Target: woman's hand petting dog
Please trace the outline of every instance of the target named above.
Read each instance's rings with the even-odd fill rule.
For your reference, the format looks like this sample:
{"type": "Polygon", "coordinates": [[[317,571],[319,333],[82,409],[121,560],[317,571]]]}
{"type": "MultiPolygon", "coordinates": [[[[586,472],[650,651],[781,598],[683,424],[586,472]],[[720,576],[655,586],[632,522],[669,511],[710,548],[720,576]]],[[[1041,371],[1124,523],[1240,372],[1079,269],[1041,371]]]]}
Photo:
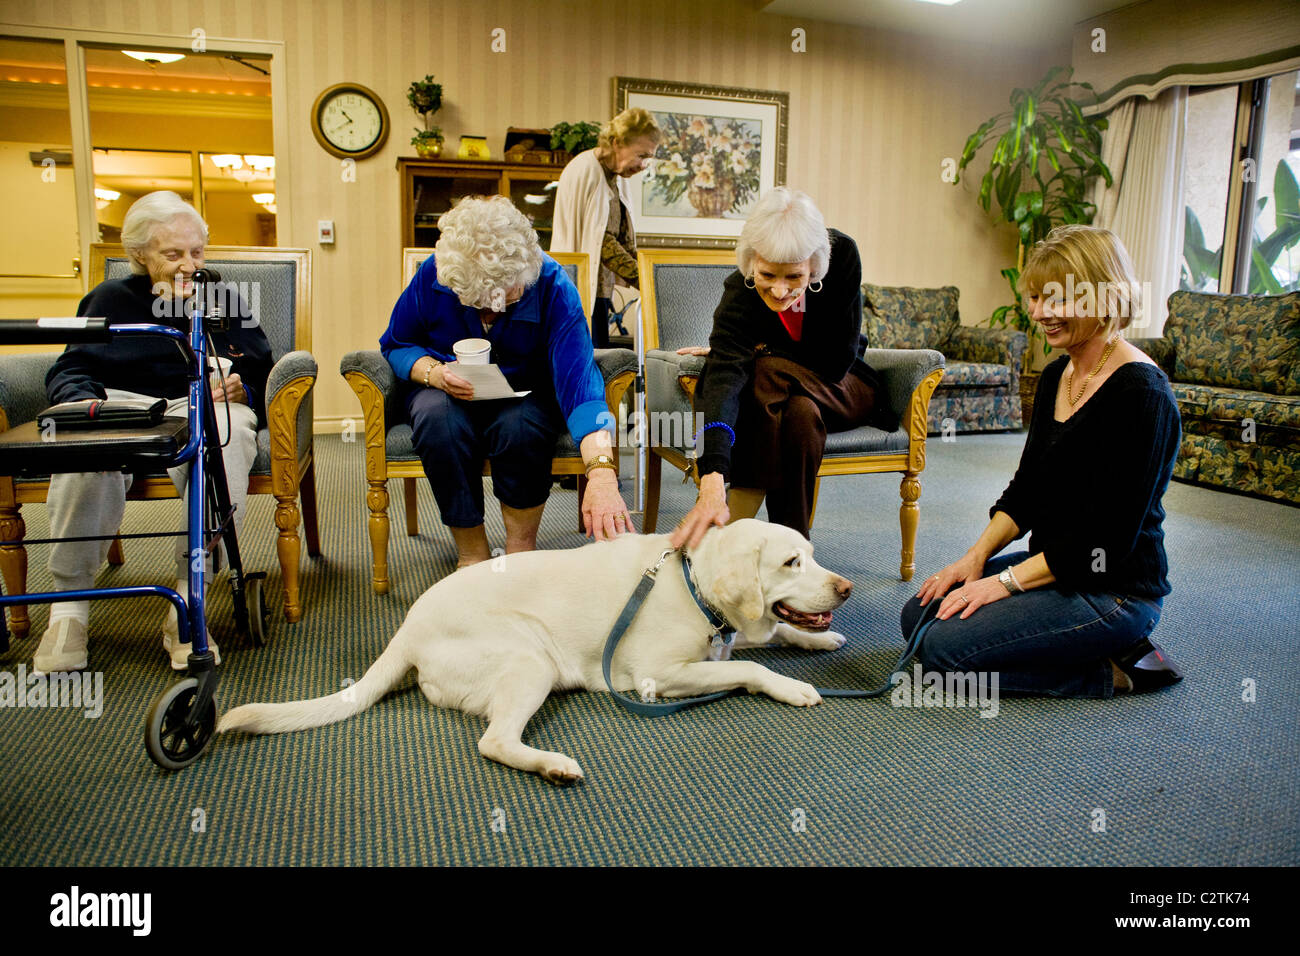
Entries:
{"type": "Polygon", "coordinates": [[[670,535],[670,547],[681,548],[685,543],[693,550],[698,545],[709,528],[715,526],[722,527],[726,525],[730,517],[723,477],[720,473],[708,473],[701,478],[699,496],[695,505],[670,535]]]}

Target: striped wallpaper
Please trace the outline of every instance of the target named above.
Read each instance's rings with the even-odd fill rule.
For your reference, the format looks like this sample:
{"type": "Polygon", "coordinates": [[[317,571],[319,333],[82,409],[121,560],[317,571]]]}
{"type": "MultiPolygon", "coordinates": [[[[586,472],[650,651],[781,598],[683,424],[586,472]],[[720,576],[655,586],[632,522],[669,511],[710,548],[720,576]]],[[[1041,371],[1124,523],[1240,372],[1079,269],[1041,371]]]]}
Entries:
{"type": "Polygon", "coordinates": [[[293,229],[278,241],[314,250],[314,349],[321,367],[315,406],[320,429],[358,413],[357,402],[336,370],[342,353],[375,346],[399,290],[400,261],[398,156],[414,154],[407,142],[417,119],[404,100],[407,83],[432,72],[444,86],[444,106],[436,118],[453,146],[462,133],[486,134],[497,157],[507,126],[537,127],[610,115],[615,75],[789,91],[788,181],[816,197],[830,223],[858,239],[867,280],[883,284],[958,285],[966,324],[982,319],[1006,297],[998,270],[1015,257],[1012,231],[991,226],[967,183],[954,187],[940,181],[942,159],[958,156],[968,133],[1004,105],[1011,87],[1030,84],[1049,64],[1069,62],[1069,23],[1038,55],[761,14],[746,0],[659,0],[653,3],[609,3],[598,0],[196,0],[182,4],[149,0],[6,0],[0,19],[25,26],[168,34],[186,38],[198,26],[215,38],[284,42],[290,141],[278,145],[277,202],[291,209],[293,229]],[[359,162],[357,183],[342,183],[337,160],[318,148],[308,125],[309,107],[322,88],[346,80],[363,83],[381,94],[393,119],[393,132],[381,153],[359,162]],[[334,219],[338,241],[331,248],[316,244],[316,221],[334,219]],[[807,53],[791,52],[791,29],[805,28],[807,53]],[[491,53],[492,30],[506,29],[506,53],[491,53]]]}

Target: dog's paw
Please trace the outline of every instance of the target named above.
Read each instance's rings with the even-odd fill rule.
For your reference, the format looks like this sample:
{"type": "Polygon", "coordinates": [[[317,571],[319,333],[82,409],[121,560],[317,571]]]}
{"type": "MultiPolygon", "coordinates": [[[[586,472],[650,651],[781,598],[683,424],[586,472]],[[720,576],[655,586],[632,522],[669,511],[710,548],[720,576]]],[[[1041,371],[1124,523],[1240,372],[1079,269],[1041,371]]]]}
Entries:
{"type": "Polygon", "coordinates": [[[785,637],[786,643],[807,649],[814,650],[832,651],[841,648],[846,643],[847,639],[844,635],[835,632],[812,633],[795,631],[785,637]]]}
{"type": "Polygon", "coordinates": [[[583,779],[584,774],[577,762],[562,754],[548,754],[546,763],[540,768],[539,772],[548,782],[558,785],[567,785],[575,783],[583,779]]]}
{"type": "Polygon", "coordinates": [[[778,701],[794,706],[812,706],[820,703],[822,699],[815,688],[810,684],[779,675],[774,675],[775,679],[766,691],[767,695],[778,701]]]}

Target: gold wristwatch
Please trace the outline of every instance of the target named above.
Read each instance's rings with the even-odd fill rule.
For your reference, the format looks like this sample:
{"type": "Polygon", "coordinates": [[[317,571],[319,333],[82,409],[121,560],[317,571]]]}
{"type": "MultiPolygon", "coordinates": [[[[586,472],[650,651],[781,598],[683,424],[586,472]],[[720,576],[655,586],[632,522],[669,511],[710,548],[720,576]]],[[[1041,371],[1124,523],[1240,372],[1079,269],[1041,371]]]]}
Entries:
{"type": "Polygon", "coordinates": [[[598,468],[608,468],[614,470],[617,475],[618,466],[614,459],[610,456],[605,454],[601,454],[594,457],[584,465],[586,474],[590,475],[592,471],[598,468]]]}
{"type": "Polygon", "coordinates": [[[429,355],[432,364],[426,368],[426,371],[424,377],[424,387],[431,387],[429,378],[432,372],[435,368],[445,364],[429,355]]]}

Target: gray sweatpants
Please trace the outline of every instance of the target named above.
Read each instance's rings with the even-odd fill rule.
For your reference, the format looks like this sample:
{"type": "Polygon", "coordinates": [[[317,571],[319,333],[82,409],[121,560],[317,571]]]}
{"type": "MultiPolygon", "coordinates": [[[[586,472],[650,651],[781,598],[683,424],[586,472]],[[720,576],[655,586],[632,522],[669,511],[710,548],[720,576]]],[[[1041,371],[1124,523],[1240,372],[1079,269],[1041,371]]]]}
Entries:
{"type": "MultiPolygon", "coordinates": [[[[91,536],[113,536],[119,530],[132,477],[118,472],[63,473],[52,476],[47,501],[52,538],[91,536]]],[[[231,436],[227,445],[226,402],[217,402],[215,415],[222,444],[223,461],[234,512],[236,531],[241,527],[248,489],[248,476],[256,455],[256,414],[248,404],[229,403],[231,436]]],[[[56,590],[89,589],[106,558],[111,540],[97,541],[61,542],[50,546],[49,567],[56,590]]],[[[187,504],[189,463],[169,469],[169,476],[187,504]]],[[[187,577],[186,541],[178,538],[177,555],[177,579],[187,577]]],[[[170,400],[164,415],[186,417],[188,413],[188,398],[170,400]]],[[[150,396],[114,389],[107,389],[108,400],[153,400],[150,396]]],[[[182,511],[180,527],[185,530],[187,510],[182,511]]]]}

